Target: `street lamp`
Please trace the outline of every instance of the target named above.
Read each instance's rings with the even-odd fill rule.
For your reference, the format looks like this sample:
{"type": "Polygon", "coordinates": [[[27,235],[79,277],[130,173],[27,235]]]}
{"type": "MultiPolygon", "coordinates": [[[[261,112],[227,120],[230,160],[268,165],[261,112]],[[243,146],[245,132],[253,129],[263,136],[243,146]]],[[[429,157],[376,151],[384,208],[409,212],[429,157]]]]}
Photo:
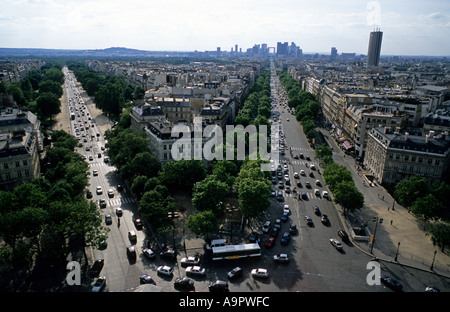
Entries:
{"type": "Polygon", "coordinates": [[[398,262],[397,261],[399,250],[400,242],[398,242],[398,245],[395,257],[394,261],[398,262]]]}
{"type": "Polygon", "coordinates": [[[434,254],[430,268],[430,270],[433,270],[435,259],[435,257],[437,252],[435,249],[434,254]]]}
{"type": "Polygon", "coordinates": [[[370,252],[372,254],[374,244],[375,240],[375,236],[378,224],[379,223],[381,224],[383,222],[383,218],[375,217],[372,218],[373,222],[376,222],[374,233],[372,236],[371,240],[372,240],[370,252]]]}

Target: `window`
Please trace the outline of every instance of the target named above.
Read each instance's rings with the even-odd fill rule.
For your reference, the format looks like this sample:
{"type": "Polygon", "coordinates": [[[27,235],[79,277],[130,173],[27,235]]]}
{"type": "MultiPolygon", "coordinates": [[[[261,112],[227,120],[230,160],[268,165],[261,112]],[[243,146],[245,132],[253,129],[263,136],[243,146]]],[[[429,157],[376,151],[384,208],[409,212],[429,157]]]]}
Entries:
{"type": "Polygon", "coordinates": [[[409,155],[405,155],[404,158],[405,161],[408,161],[409,159],[409,155]]]}
{"type": "Polygon", "coordinates": [[[405,163],[403,166],[403,170],[406,171],[407,169],[407,165],[405,163]]]}
{"type": "Polygon", "coordinates": [[[29,177],[30,175],[29,171],[30,170],[26,169],[24,171],[26,177],[29,177]]]}
{"type": "Polygon", "coordinates": [[[19,171],[17,171],[17,176],[19,179],[22,178],[22,173],[19,169],[19,171]]]}
{"type": "Polygon", "coordinates": [[[419,157],[418,160],[419,163],[422,163],[423,159],[422,157],[419,157]]]}
{"type": "Polygon", "coordinates": [[[8,169],[8,163],[4,163],[4,169],[8,169]]]}
{"type": "Polygon", "coordinates": [[[437,158],[435,161],[435,165],[439,165],[440,163],[440,162],[437,158]]]}
{"type": "Polygon", "coordinates": [[[27,160],[23,160],[23,166],[27,166],[28,165],[27,160]]]}
{"type": "Polygon", "coordinates": [[[19,167],[20,166],[20,162],[18,161],[15,162],[16,167],[19,167]]]}
{"type": "Polygon", "coordinates": [[[428,164],[430,164],[431,166],[432,162],[432,158],[429,158],[428,160],[428,164]]]}

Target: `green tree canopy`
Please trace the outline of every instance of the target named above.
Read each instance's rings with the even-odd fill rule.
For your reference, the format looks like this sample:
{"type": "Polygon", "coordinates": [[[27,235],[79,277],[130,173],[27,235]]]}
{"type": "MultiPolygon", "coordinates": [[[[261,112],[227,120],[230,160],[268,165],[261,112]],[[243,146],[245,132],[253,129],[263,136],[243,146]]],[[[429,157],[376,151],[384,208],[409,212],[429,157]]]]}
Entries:
{"type": "Polygon", "coordinates": [[[399,203],[405,207],[410,208],[417,199],[429,193],[428,192],[427,178],[420,176],[416,175],[409,178],[410,179],[405,179],[399,182],[395,187],[394,195],[396,199],[399,203]]]}

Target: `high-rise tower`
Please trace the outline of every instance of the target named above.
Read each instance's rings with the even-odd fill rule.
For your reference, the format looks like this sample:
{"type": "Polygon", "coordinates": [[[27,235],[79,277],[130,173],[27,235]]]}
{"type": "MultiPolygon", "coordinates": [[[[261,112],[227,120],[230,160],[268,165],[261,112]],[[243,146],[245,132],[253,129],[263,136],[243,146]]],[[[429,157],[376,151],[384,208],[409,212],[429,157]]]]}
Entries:
{"type": "Polygon", "coordinates": [[[382,32],[378,29],[370,33],[369,44],[368,48],[367,65],[369,67],[377,67],[379,64],[379,60],[381,51],[381,47],[383,32],[382,32]]]}

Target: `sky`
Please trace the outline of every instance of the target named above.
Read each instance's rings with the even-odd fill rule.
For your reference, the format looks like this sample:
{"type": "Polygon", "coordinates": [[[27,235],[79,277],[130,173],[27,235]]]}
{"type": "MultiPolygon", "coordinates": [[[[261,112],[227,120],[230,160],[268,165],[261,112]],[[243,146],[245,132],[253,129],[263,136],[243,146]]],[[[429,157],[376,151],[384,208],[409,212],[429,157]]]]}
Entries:
{"type": "Polygon", "coordinates": [[[230,51],[236,44],[244,51],[256,44],[267,43],[269,47],[276,47],[277,42],[293,42],[306,53],[330,53],[332,47],[337,47],[338,54],[345,53],[367,54],[369,35],[377,26],[383,33],[381,55],[424,55],[435,56],[450,55],[450,0],[391,0],[387,1],[335,0],[166,0],[0,0],[0,48],[94,49],[121,47],[153,51],[212,51],[220,47],[222,51],[230,51]]]}

